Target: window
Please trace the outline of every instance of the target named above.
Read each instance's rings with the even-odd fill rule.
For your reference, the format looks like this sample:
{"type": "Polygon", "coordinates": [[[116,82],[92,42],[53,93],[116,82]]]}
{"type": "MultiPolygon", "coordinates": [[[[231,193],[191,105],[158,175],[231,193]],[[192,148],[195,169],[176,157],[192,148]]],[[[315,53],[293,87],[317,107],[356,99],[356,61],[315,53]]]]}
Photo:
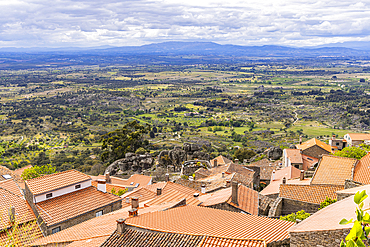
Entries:
{"type": "Polygon", "coordinates": [[[102,216],[103,214],[103,210],[96,212],[96,217],[102,216]]]}
{"type": "Polygon", "coordinates": [[[61,227],[60,226],[52,229],[52,234],[56,233],[61,231],[61,227]]]}
{"type": "Polygon", "coordinates": [[[48,193],[47,195],[46,193],[46,198],[51,198],[53,196],[52,193],[48,193]]]}
{"type": "Polygon", "coordinates": [[[5,179],[11,179],[12,178],[11,175],[7,174],[1,176],[5,179]]]}
{"type": "Polygon", "coordinates": [[[338,143],[337,141],[336,146],[339,146],[339,142],[338,143]]]}
{"type": "Polygon", "coordinates": [[[77,184],[79,185],[75,185],[75,189],[77,189],[81,188],[81,184],[77,184]]]}

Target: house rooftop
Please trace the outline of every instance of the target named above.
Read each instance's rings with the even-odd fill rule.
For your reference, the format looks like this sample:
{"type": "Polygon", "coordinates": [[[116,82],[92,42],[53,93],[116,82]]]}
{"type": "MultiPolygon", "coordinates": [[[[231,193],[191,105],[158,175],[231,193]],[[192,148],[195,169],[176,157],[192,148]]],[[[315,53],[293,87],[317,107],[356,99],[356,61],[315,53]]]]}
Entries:
{"type": "Polygon", "coordinates": [[[344,189],[344,186],[340,185],[308,185],[286,184],[280,184],[280,192],[279,197],[284,198],[310,203],[319,204],[324,201],[327,197],[333,199],[337,199],[337,195],[336,192],[344,189]]]}
{"type": "Polygon", "coordinates": [[[285,221],[252,215],[238,213],[222,210],[188,205],[164,211],[145,214],[130,218],[126,220],[126,224],[130,226],[151,230],[160,231],[171,233],[177,233],[195,235],[204,235],[227,238],[261,239],[268,243],[283,240],[289,238],[287,231],[294,223],[285,221]]]}
{"type": "MultiPolygon", "coordinates": [[[[344,225],[340,225],[339,222],[344,218],[348,220],[352,218],[356,218],[356,212],[355,214],[356,205],[354,202],[354,196],[351,196],[332,204],[320,210],[298,224],[289,229],[289,232],[305,232],[322,231],[342,229],[347,229],[351,228],[353,224],[344,225]]],[[[369,205],[370,201],[369,197],[364,200],[364,205],[369,205]]],[[[364,190],[364,187],[356,187],[357,191],[361,191],[364,190]]],[[[370,194],[370,189],[366,188],[366,194],[370,194]]]]}
{"type": "Polygon", "coordinates": [[[271,182],[273,181],[277,181],[283,179],[284,177],[287,179],[292,179],[299,178],[300,176],[301,171],[293,166],[289,166],[282,169],[278,170],[275,171],[275,176],[274,180],[271,176],[271,182]]]}
{"type": "MultiPolygon", "coordinates": [[[[260,194],[267,196],[269,195],[278,194],[280,190],[280,184],[282,184],[282,180],[278,180],[272,182],[261,191],[260,194]]],[[[304,180],[296,179],[291,179],[286,180],[286,184],[306,184],[306,185],[310,184],[311,179],[309,178],[305,178],[304,180]]]]}
{"type": "Polygon", "coordinates": [[[123,199],[112,194],[99,191],[91,186],[86,188],[66,194],[65,195],[49,199],[35,204],[40,214],[46,225],[51,226],[72,218],[103,207],[123,199]]]}
{"type": "Polygon", "coordinates": [[[340,185],[344,185],[346,180],[352,180],[353,176],[353,170],[356,165],[358,161],[357,159],[343,157],[328,155],[323,155],[318,166],[312,179],[311,184],[323,184],[340,185]]]}
{"type": "Polygon", "coordinates": [[[347,134],[351,139],[353,141],[357,141],[370,140],[370,134],[362,133],[349,133],[347,134]]]}
{"type": "MultiPolygon", "coordinates": [[[[152,177],[144,175],[138,174],[133,174],[130,178],[126,179],[121,178],[112,176],[110,176],[111,181],[112,182],[110,183],[118,188],[128,187],[132,187],[139,188],[143,186],[147,186],[152,180],[152,177]]],[[[106,179],[105,175],[100,175],[96,176],[90,176],[93,181],[94,185],[98,179],[106,179]]]]}
{"type": "Polygon", "coordinates": [[[25,182],[28,187],[34,196],[35,195],[44,194],[44,193],[62,188],[78,183],[90,180],[92,179],[89,176],[85,174],[75,170],[70,170],[66,171],[43,176],[36,178],[28,180],[25,182]]]}
{"type": "Polygon", "coordinates": [[[260,167],[260,179],[263,180],[269,180],[271,179],[271,175],[273,171],[280,167],[281,162],[280,160],[273,162],[270,161],[266,158],[265,157],[264,159],[254,162],[246,166],[260,167]]]}
{"type": "Polygon", "coordinates": [[[223,165],[227,164],[232,163],[232,161],[221,155],[219,156],[214,159],[210,160],[211,165],[214,166],[214,161],[217,160],[217,165],[223,165]]]}
{"type": "Polygon", "coordinates": [[[357,182],[359,182],[363,184],[370,184],[370,153],[369,153],[363,157],[362,158],[358,163],[355,168],[354,173],[353,180],[357,182]]]}
{"type": "Polygon", "coordinates": [[[301,164],[303,163],[301,151],[300,149],[284,149],[285,153],[286,151],[286,156],[290,161],[291,163],[296,164],[301,164]]]}
{"type": "Polygon", "coordinates": [[[305,142],[304,142],[301,144],[296,145],[297,149],[305,150],[312,147],[316,145],[320,147],[330,153],[331,153],[331,147],[330,145],[323,142],[315,138],[313,138],[309,140],[305,142]]]}

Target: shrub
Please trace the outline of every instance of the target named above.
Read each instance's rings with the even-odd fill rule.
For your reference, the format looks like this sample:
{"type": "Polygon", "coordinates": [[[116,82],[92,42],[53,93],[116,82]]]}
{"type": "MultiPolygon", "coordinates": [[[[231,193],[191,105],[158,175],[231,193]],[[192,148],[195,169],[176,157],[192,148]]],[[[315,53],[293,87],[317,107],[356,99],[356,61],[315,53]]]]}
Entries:
{"type": "Polygon", "coordinates": [[[280,216],[280,220],[290,221],[292,222],[296,222],[297,218],[299,220],[303,220],[309,217],[310,215],[311,214],[307,213],[303,210],[284,216],[280,216]]]}

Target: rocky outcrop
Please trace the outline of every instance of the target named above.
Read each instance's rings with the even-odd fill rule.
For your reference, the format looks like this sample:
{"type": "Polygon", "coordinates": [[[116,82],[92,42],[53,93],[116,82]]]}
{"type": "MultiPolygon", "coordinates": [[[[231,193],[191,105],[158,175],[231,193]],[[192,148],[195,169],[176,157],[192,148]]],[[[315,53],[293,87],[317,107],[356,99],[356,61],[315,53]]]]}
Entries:
{"type": "Polygon", "coordinates": [[[115,175],[119,170],[123,171],[127,171],[129,170],[135,172],[140,172],[143,170],[148,169],[152,166],[153,162],[153,158],[152,158],[151,154],[145,154],[125,153],[125,158],[117,160],[110,165],[109,165],[105,171],[105,173],[109,173],[111,175],[115,175]]]}
{"type": "Polygon", "coordinates": [[[283,151],[280,147],[271,147],[267,152],[267,156],[269,159],[276,160],[280,159],[282,157],[283,151]]]}
{"type": "Polygon", "coordinates": [[[200,152],[201,148],[200,146],[196,144],[184,143],[183,148],[179,147],[175,147],[174,149],[170,150],[165,150],[161,152],[158,156],[158,164],[164,166],[173,165],[175,169],[180,169],[183,162],[189,160],[193,160],[197,159],[202,160],[209,160],[210,158],[209,154],[201,151],[200,152]]]}

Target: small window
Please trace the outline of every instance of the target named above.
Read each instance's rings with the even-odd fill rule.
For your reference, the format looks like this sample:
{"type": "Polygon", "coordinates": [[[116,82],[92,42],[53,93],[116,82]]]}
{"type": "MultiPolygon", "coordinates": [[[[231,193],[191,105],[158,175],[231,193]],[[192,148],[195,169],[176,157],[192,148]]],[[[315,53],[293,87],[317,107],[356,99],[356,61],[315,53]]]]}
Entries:
{"type": "Polygon", "coordinates": [[[46,193],[46,198],[51,198],[53,196],[52,193],[48,193],[47,195],[46,193]]]}
{"type": "Polygon", "coordinates": [[[11,175],[7,174],[1,176],[5,179],[11,179],[12,178],[11,175]]]}
{"type": "Polygon", "coordinates": [[[81,188],[81,184],[77,184],[79,185],[75,185],[75,189],[77,189],[81,188]]]}
{"type": "Polygon", "coordinates": [[[135,182],[131,182],[130,185],[133,185],[134,183],[135,182]]]}
{"type": "Polygon", "coordinates": [[[337,141],[336,146],[339,146],[339,142],[338,143],[337,141]]]}
{"type": "Polygon", "coordinates": [[[102,216],[103,214],[103,210],[96,212],[96,217],[102,216]]]}
{"type": "Polygon", "coordinates": [[[52,234],[56,233],[61,231],[61,227],[60,226],[52,229],[52,234]]]}

